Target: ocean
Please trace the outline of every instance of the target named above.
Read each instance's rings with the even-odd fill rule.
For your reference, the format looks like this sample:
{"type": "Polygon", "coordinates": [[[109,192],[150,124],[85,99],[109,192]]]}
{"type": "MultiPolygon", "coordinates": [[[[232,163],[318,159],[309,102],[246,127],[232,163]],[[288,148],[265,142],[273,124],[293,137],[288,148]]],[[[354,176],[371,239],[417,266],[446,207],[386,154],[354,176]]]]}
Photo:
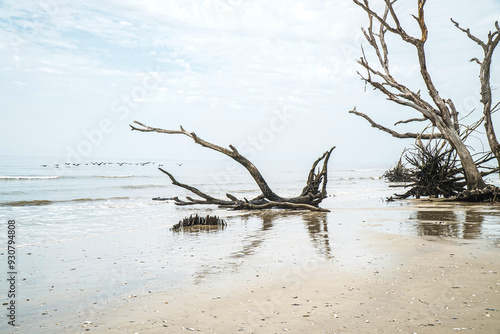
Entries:
{"type": "MultiPolygon", "coordinates": [[[[151,199],[193,196],[184,189],[172,185],[169,178],[157,169],[161,167],[172,173],[179,182],[194,186],[215,197],[224,198],[226,193],[242,198],[252,198],[260,193],[249,174],[234,162],[222,159],[217,161],[157,161],[133,160],[90,161],[75,165],[48,158],[2,157],[0,161],[0,255],[1,266],[7,269],[8,220],[16,221],[16,234],[18,281],[19,323],[24,324],[19,331],[49,329],[53,332],[68,314],[80,314],[81,319],[90,318],[121,298],[173,289],[185,289],[209,281],[213,283],[245,271],[249,264],[265,267],[266,262],[273,260],[283,266],[313,258],[317,261],[336,261],[347,266],[358,258],[370,257],[369,250],[354,249],[357,239],[355,231],[362,230],[436,238],[450,238],[463,241],[478,240],[492,248],[500,245],[500,206],[488,204],[433,203],[413,200],[386,202],[386,198],[404,189],[391,187],[381,176],[385,169],[380,167],[338,167],[331,158],[328,179],[328,197],[320,205],[332,212],[320,213],[271,210],[262,212],[232,211],[210,206],[177,206],[171,201],[157,201],[151,199]],[[181,219],[192,214],[219,216],[227,221],[226,229],[199,230],[175,232],[170,228],[181,219]]],[[[273,190],[283,196],[295,196],[302,190],[309,171],[309,163],[264,162],[256,164],[273,190]]],[[[1,291],[7,291],[6,280],[2,280],[1,291]]],[[[0,330],[5,329],[6,320],[1,318],[0,330]]]]}
{"type": "MultiPolygon", "coordinates": [[[[227,192],[239,197],[250,198],[259,194],[258,188],[246,171],[231,161],[185,161],[181,163],[172,161],[91,161],[80,164],[69,164],[48,158],[34,158],[4,157],[0,163],[0,211],[4,219],[14,219],[19,222],[18,246],[50,243],[93,235],[160,226],[171,226],[191,211],[198,212],[199,207],[176,207],[172,201],[164,202],[151,200],[156,197],[169,198],[193,195],[181,188],[172,185],[168,177],[159,171],[158,167],[168,170],[181,182],[192,185],[216,197],[225,198],[227,192]]],[[[353,197],[365,194],[365,199],[381,200],[391,194],[381,176],[383,169],[330,170],[329,193],[339,200],[327,202],[334,206],[340,202],[347,204],[353,197]]],[[[270,185],[279,195],[292,196],[298,195],[305,184],[309,167],[305,164],[294,164],[266,163],[261,170],[270,185]]],[[[204,207],[212,212],[217,207],[204,207]]]]}
{"type": "MultiPolygon", "coordinates": [[[[49,243],[87,236],[131,230],[172,225],[191,212],[211,211],[228,216],[228,211],[206,206],[191,206],[181,207],[174,205],[172,201],[153,201],[154,197],[169,198],[173,197],[194,196],[184,189],[172,185],[168,177],[157,169],[161,167],[172,173],[179,182],[190,184],[211,195],[225,199],[225,194],[230,193],[238,197],[251,198],[259,194],[258,188],[245,170],[232,161],[129,161],[125,160],[105,161],[91,161],[77,165],[69,164],[48,158],[3,157],[0,163],[0,211],[4,219],[16,219],[19,223],[18,246],[49,243]]],[[[387,203],[385,199],[397,192],[402,193],[404,188],[392,188],[381,176],[385,169],[379,167],[349,168],[337,169],[334,161],[330,161],[328,188],[329,197],[320,206],[334,210],[373,206],[388,208],[407,206],[409,201],[402,201],[387,203]]],[[[282,196],[294,196],[299,194],[305,182],[309,168],[308,164],[278,163],[266,162],[258,166],[272,189],[282,196]]],[[[409,225],[402,229],[404,233],[418,233],[414,225],[419,220],[411,215],[406,220],[409,225]]],[[[454,213],[447,213],[442,220],[452,220],[459,224],[466,220],[458,211],[454,213]]],[[[474,237],[491,237],[489,228],[474,237]]],[[[5,241],[5,235],[0,234],[0,241],[5,241]]],[[[484,219],[489,222],[488,214],[484,214],[484,219]]],[[[491,178],[492,183],[499,182],[491,178]]],[[[399,229],[393,232],[403,232],[399,229]]]]}

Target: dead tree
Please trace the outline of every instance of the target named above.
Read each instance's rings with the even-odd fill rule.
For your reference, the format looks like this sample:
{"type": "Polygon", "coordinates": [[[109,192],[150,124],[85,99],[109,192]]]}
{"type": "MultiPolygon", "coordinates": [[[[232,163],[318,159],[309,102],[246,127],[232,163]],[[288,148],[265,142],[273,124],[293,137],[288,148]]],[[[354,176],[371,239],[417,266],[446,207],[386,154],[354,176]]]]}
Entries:
{"type": "Polygon", "coordinates": [[[419,138],[423,139],[440,138],[447,140],[456,152],[460,160],[466,180],[467,190],[480,190],[486,187],[482,175],[465,143],[465,139],[470,132],[466,130],[462,134],[458,117],[458,113],[452,100],[441,97],[427,68],[425,48],[428,32],[424,17],[424,10],[425,0],[418,0],[418,13],[413,16],[417,23],[420,31],[420,36],[415,37],[408,34],[401,24],[394,7],[397,0],[384,0],[385,4],[384,12],[380,14],[371,9],[368,0],[352,0],[368,14],[369,24],[368,28],[362,30],[366,39],[376,55],[378,66],[373,66],[368,60],[363,49],[362,56],[358,62],[366,71],[366,75],[360,74],[361,78],[368,84],[385,95],[389,100],[401,105],[412,108],[421,114],[422,118],[413,118],[402,122],[406,123],[427,121],[438,132],[429,134],[415,133],[400,133],[378,124],[365,114],[358,112],[355,108],[350,112],[367,120],[375,127],[398,138],[419,138]],[[421,96],[420,91],[415,92],[400,82],[392,75],[389,64],[388,49],[385,36],[387,32],[401,38],[404,42],[413,46],[416,50],[420,73],[430,100],[428,101],[421,96]]]}
{"type": "Polygon", "coordinates": [[[194,142],[202,146],[219,152],[231,158],[243,166],[250,174],[261,191],[262,194],[250,200],[245,199],[239,199],[230,194],[226,194],[227,199],[218,199],[204,193],[198,189],[192,186],[178,182],[171,173],[161,168],[158,169],[167,175],[174,185],[184,188],[197,195],[203,199],[195,199],[187,196],[185,201],[174,196],[175,204],[180,205],[210,204],[233,209],[244,209],[248,210],[278,208],[287,209],[303,209],[307,210],[328,212],[329,210],[319,207],[319,205],[327,196],[326,185],[327,187],[327,167],[330,156],[335,146],[326,152],[314,162],[308,176],[307,182],[300,195],[295,197],[287,198],[279,196],[270,188],[262,175],[252,162],[240,154],[234,146],[229,145],[229,149],[222,147],[204,140],[199,137],[193,132],[188,132],[181,125],[180,130],[169,130],[151,127],[142,123],[135,121],[134,125],[130,125],[132,130],[144,132],[152,132],[170,134],[179,134],[184,135],[194,140],[194,142]],[[321,161],[324,161],[321,170],[315,171],[321,161]]]}
{"type": "Polygon", "coordinates": [[[469,29],[462,29],[458,23],[452,19],[451,20],[457,28],[466,34],[470,39],[476,43],[483,49],[484,57],[481,62],[478,58],[474,58],[469,61],[478,63],[480,66],[481,101],[483,105],[483,116],[487,139],[492,153],[496,158],[498,163],[498,167],[500,167],[500,144],[496,136],[492,120],[492,114],[499,109],[500,102],[493,104],[491,84],[490,85],[491,71],[491,65],[493,53],[496,47],[500,42],[500,26],[497,20],[495,23],[495,31],[488,33],[488,37],[486,43],[472,34],[469,29]]]}

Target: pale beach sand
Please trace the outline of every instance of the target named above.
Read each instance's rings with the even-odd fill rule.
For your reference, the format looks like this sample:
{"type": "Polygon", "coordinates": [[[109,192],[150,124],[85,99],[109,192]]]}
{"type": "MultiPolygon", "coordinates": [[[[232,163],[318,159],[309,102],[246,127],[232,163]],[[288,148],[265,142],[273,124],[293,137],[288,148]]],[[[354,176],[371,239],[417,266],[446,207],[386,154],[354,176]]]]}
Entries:
{"type": "MultiPolygon", "coordinates": [[[[332,213],[288,212],[274,210],[267,212],[233,212],[201,208],[190,211],[215,213],[229,221],[226,230],[174,233],[163,219],[145,229],[138,219],[134,230],[78,237],[53,243],[28,245],[18,249],[20,261],[18,325],[16,333],[184,333],[194,331],[204,333],[375,333],[500,333],[500,255],[498,227],[499,206],[411,201],[387,204],[381,201],[355,202],[331,198],[326,203],[332,209],[332,213]]],[[[181,218],[187,212],[180,209],[174,213],[181,218]]]]}
{"type": "Polygon", "coordinates": [[[274,263],[263,263],[247,270],[232,281],[228,280],[184,289],[122,299],[114,308],[100,315],[98,320],[82,327],[92,332],[105,333],[183,333],[193,331],[205,333],[398,333],[500,333],[500,296],[499,249],[485,247],[483,242],[426,237],[403,236],[376,232],[364,232],[359,235],[359,249],[369,250],[370,256],[354,262],[360,255],[352,254],[352,264],[344,264],[334,261],[328,264],[310,259],[279,271],[273,270],[274,263]]]}

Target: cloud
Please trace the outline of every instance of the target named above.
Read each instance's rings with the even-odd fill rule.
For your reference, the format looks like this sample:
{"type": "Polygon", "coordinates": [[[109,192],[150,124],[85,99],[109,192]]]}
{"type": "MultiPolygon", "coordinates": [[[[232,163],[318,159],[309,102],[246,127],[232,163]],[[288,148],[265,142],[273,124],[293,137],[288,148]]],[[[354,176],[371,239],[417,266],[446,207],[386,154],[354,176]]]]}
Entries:
{"type": "MultiPolygon", "coordinates": [[[[105,117],[113,118],[117,129],[127,129],[127,122],[139,117],[168,126],[172,122],[191,123],[195,126],[214,128],[214,139],[240,138],[257,133],[267,124],[277,110],[285,109],[297,115],[287,129],[276,135],[276,143],[287,143],[283,151],[292,154],[295,146],[301,147],[326,142],[350,147],[353,153],[358,149],[375,156],[377,143],[386,143],[386,135],[373,132],[374,140],[360,145],[352,127],[366,125],[347,113],[355,104],[367,111],[382,110],[376,116],[387,122],[399,107],[387,103],[373,92],[363,93],[364,86],[356,73],[363,37],[360,28],[367,25],[366,15],[350,1],[260,0],[196,0],[174,1],[157,0],[135,1],[49,1],[51,8],[44,7],[43,3],[7,0],[2,2],[0,13],[0,60],[3,64],[1,88],[15,100],[44,95],[56,98],[41,105],[42,110],[68,110],[82,118],[81,124],[92,126],[105,117]],[[122,98],[140,90],[149,73],[155,73],[161,84],[156,88],[147,90],[147,96],[136,99],[136,105],[126,118],[117,118],[112,106],[122,98]]],[[[476,89],[475,83],[454,85],[464,67],[469,76],[474,70],[464,57],[472,54],[475,47],[451,25],[449,16],[455,17],[482,34],[492,28],[495,13],[500,12],[500,5],[492,0],[485,1],[480,8],[471,9],[466,0],[460,0],[450,8],[447,4],[435,2],[428,4],[427,18],[431,32],[428,44],[430,66],[435,73],[440,86],[452,95],[455,86],[460,86],[457,96],[471,96],[464,91],[476,89]]],[[[413,88],[421,84],[413,50],[404,46],[400,40],[394,39],[390,43],[391,63],[402,70],[393,72],[413,88]]],[[[32,148],[35,152],[49,151],[48,147],[69,146],[76,139],[57,129],[67,127],[80,134],[79,125],[60,122],[56,125],[41,124],[54,130],[56,140],[42,148],[32,148]]],[[[401,2],[398,10],[415,31],[415,23],[409,14],[415,12],[416,6],[409,2],[401,2]]],[[[270,143],[262,155],[275,156],[277,148],[270,143]]],[[[129,154],[120,148],[110,147],[110,154],[129,154]]],[[[132,140],[124,145],[133,150],[135,146],[132,140]]],[[[34,111],[18,109],[28,117],[34,111]]],[[[8,108],[17,108],[13,101],[8,108]]]]}

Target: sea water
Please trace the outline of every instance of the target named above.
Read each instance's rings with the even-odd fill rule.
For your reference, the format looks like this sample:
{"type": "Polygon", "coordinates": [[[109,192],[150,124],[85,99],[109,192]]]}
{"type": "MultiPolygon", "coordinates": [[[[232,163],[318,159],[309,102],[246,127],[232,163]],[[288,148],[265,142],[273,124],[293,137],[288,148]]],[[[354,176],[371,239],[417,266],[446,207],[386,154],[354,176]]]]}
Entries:
{"type": "MultiPolygon", "coordinates": [[[[0,212],[5,224],[8,219],[15,219],[18,223],[18,246],[49,243],[92,235],[104,234],[172,225],[191,212],[214,210],[223,215],[229,214],[226,210],[218,211],[216,207],[177,206],[171,201],[157,201],[152,199],[157,197],[164,198],[195,196],[184,189],[172,185],[170,179],[157,168],[161,168],[173,174],[179,182],[192,185],[215,197],[226,199],[226,194],[230,193],[240,198],[251,198],[259,195],[259,190],[253,180],[243,168],[231,160],[205,161],[129,161],[125,160],[101,161],[90,161],[78,164],[61,162],[53,158],[3,157],[0,161],[0,212]]],[[[335,162],[331,162],[328,177],[328,197],[320,206],[333,210],[344,210],[376,207],[387,208],[409,207],[407,200],[389,204],[386,199],[396,193],[403,193],[405,188],[394,188],[381,177],[385,169],[380,167],[348,168],[336,168],[335,162]]],[[[259,168],[273,190],[284,197],[298,195],[305,184],[309,170],[308,163],[280,163],[264,162],[259,168]]],[[[495,207],[477,206],[477,211],[483,212],[470,219],[487,221],[485,231],[477,231],[471,237],[490,237],[497,234],[496,213],[495,207]]],[[[395,233],[418,233],[414,225],[420,222],[414,211],[403,220],[408,223],[406,228],[389,231],[395,233]]],[[[454,205],[455,210],[442,219],[459,223],[467,222],[458,205],[454,205]]],[[[0,233],[1,246],[5,243],[5,234],[0,233]]],[[[420,220],[433,221],[432,217],[424,215],[420,220]]],[[[497,180],[491,178],[490,182],[499,184],[497,180]]],[[[437,224],[440,217],[435,217],[437,224]]]]}
{"type": "MultiPolygon", "coordinates": [[[[226,192],[241,198],[251,198],[259,194],[259,190],[248,173],[232,161],[185,161],[181,163],[172,161],[91,161],[79,164],[69,164],[48,158],[33,158],[3,157],[0,163],[0,211],[4,219],[15,219],[19,223],[18,246],[48,243],[91,235],[171,225],[191,211],[192,207],[176,207],[172,201],[165,202],[151,200],[156,197],[169,198],[177,196],[194,196],[184,189],[172,185],[170,179],[157,168],[162,168],[172,173],[180,182],[192,185],[213,196],[226,199],[226,192]]],[[[353,197],[382,199],[390,193],[380,177],[384,170],[378,169],[330,171],[329,193],[337,198],[339,202],[350,203],[353,197]]],[[[307,165],[298,165],[298,169],[294,170],[294,164],[266,163],[262,171],[274,191],[283,196],[297,196],[305,184],[308,172],[307,165]]],[[[330,205],[337,205],[335,200],[330,205]]]]}

